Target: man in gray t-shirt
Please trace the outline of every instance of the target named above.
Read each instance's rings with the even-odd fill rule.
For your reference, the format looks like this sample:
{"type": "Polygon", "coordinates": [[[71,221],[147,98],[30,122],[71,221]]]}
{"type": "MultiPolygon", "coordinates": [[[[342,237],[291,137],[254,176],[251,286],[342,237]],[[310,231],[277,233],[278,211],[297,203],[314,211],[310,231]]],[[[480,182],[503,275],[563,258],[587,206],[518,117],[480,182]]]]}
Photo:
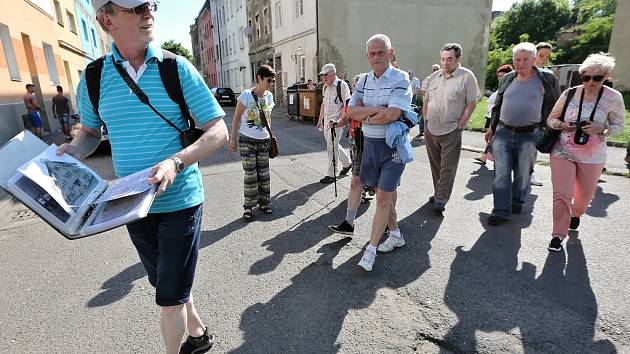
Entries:
{"type": "Polygon", "coordinates": [[[55,116],[58,120],[65,136],[68,138],[70,137],[70,108],[69,99],[63,94],[63,90],[62,86],[57,86],[57,94],[52,98],[52,102],[53,112],[55,116]]]}
{"type": "Polygon", "coordinates": [[[538,137],[540,124],[544,124],[560,93],[557,80],[551,72],[536,68],[534,64],[536,49],[532,43],[523,42],[514,47],[513,54],[514,71],[505,75],[497,92],[496,100],[492,110],[492,124],[486,135],[486,141],[491,142],[495,161],[494,178],[492,185],[494,201],[494,207],[488,221],[489,225],[497,225],[508,221],[511,215],[520,213],[529,191],[531,172],[536,159],[536,141],[538,137]]]}

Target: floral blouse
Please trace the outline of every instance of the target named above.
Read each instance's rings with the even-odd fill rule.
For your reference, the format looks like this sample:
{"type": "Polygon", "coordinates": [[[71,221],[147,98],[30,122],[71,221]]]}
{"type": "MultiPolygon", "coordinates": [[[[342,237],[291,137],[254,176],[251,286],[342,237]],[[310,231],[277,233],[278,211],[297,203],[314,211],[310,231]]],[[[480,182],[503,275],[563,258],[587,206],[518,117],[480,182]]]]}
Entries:
{"type": "MultiPolygon", "coordinates": [[[[606,137],[600,134],[590,136],[586,144],[580,145],[574,143],[575,131],[562,131],[551,152],[551,156],[577,162],[597,164],[606,162],[606,137]]],[[[611,135],[623,132],[625,121],[625,111],[622,93],[603,85],[604,90],[596,109],[593,121],[602,124],[609,129],[611,135]]],[[[551,128],[559,129],[561,122],[560,117],[567,97],[568,89],[559,98],[548,118],[547,123],[551,128]]],[[[580,98],[583,88],[580,84],[569,104],[564,118],[565,122],[576,122],[579,109],[580,98]]],[[[596,100],[583,102],[581,117],[580,121],[589,121],[596,100]]]]}
{"type": "Polygon", "coordinates": [[[252,95],[253,94],[251,89],[245,89],[240,95],[237,100],[245,106],[245,110],[241,116],[239,133],[248,137],[256,139],[267,139],[270,137],[268,131],[264,126],[260,117],[260,111],[258,106],[259,104],[264,112],[268,122],[271,124],[271,113],[275,104],[274,102],[272,93],[266,90],[263,97],[258,97],[258,105],[256,103],[252,95]]]}

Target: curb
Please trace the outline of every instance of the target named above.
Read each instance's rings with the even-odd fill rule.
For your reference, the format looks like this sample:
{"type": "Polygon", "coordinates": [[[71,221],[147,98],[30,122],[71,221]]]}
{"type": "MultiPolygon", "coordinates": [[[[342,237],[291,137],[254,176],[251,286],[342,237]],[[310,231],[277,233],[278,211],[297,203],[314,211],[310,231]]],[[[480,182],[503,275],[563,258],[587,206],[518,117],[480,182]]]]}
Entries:
{"type": "MultiPolygon", "coordinates": [[[[628,147],[628,143],[610,141],[606,141],[607,146],[621,148],[626,148],[628,147]]],[[[485,128],[476,128],[466,127],[465,130],[474,132],[485,133],[485,128]]]]}

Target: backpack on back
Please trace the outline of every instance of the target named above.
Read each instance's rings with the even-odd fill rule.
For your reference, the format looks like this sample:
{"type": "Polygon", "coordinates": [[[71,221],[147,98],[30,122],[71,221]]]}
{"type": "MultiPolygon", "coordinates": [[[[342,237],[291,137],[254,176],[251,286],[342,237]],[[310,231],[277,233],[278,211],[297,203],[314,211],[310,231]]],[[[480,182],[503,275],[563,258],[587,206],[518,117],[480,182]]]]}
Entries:
{"type": "MultiPolygon", "coordinates": [[[[163,49],[163,60],[158,62],[158,67],[161,79],[164,86],[170,99],[178,105],[183,116],[187,123],[194,122],[184,98],[179,78],[176,59],[176,54],[163,49]]],[[[99,116],[100,86],[102,70],[104,63],[105,55],[87,65],[85,72],[87,91],[95,113],[99,116]]]]}

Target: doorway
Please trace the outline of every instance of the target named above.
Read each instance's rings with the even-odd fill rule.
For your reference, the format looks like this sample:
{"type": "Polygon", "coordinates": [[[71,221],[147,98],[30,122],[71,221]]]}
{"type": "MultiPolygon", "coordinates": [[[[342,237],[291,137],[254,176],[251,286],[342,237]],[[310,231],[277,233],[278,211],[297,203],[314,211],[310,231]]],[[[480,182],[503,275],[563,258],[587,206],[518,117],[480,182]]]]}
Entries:
{"type": "Polygon", "coordinates": [[[35,96],[37,101],[40,106],[44,111],[40,112],[42,117],[43,125],[44,125],[43,130],[49,132],[51,131],[50,124],[48,120],[48,116],[46,113],[45,101],[43,96],[41,83],[37,74],[37,68],[35,62],[33,50],[31,43],[30,38],[27,34],[21,33],[22,40],[26,57],[29,70],[29,73],[31,77],[31,82],[35,87],[35,96]]]}

